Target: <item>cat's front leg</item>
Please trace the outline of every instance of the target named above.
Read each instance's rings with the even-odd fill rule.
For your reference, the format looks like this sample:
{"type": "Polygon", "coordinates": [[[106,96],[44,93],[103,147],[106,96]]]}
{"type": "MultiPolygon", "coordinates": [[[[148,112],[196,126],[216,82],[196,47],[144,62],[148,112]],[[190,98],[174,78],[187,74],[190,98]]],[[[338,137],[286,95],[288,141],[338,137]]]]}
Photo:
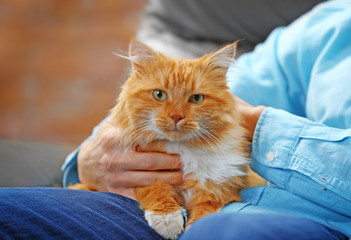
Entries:
{"type": "Polygon", "coordinates": [[[181,234],[184,229],[184,221],[183,217],[182,208],[179,204],[180,202],[180,197],[178,196],[170,185],[162,182],[156,182],[152,184],[145,187],[139,187],[135,189],[135,195],[140,204],[141,209],[145,210],[145,218],[150,226],[164,238],[167,239],[176,239],[181,234]]]}
{"type": "Polygon", "coordinates": [[[211,213],[213,213],[217,211],[223,206],[223,202],[217,199],[211,194],[205,191],[201,192],[197,192],[198,194],[192,197],[189,201],[186,208],[189,215],[189,219],[186,225],[186,227],[187,227],[191,226],[194,222],[203,217],[211,213]]]}
{"type": "Polygon", "coordinates": [[[219,184],[208,181],[205,185],[199,183],[195,183],[191,180],[186,183],[186,185],[192,185],[191,191],[191,195],[190,199],[186,202],[186,208],[189,215],[189,219],[186,226],[187,228],[197,220],[211,213],[217,212],[225,204],[231,201],[240,201],[240,197],[238,194],[238,190],[237,186],[234,181],[231,179],[227,181],[219,184]],[[190,182],[190,184],[187,183],[190,182]]]}

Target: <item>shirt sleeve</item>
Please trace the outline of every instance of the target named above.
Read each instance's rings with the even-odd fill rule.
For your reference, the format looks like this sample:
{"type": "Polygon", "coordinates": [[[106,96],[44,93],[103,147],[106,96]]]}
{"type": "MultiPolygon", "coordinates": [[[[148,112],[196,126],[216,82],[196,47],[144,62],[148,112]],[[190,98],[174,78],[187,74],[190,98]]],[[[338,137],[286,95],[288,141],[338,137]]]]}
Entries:
{"type": "Polygon", "coordinates": [[[338,208],[340,212],[344,214],[351,209],[351,90],[351,46],[350,42],[351,26],[351,6],[349,1],[341,0],[336,0],[322,3],[287,27],[282,27],[274,30],[267,40],[253,51],[240,57],[235,65],[230,68],[227,75],[230,86],[234,94],[254,105],[264,105],[272,107],[265,110],[261,116],[256,128],[252,146],[252,166],[254,170],[278,187],[322,205],[334,209],[338,208]],[[335,199],[341,199],[337,207],[332,207],[335,199]]]}
{"type": "Polygon", "coordinates": [[[341,129],[329,127],[320,123],[316,123],[304,118],[293,115],[285,111],[271,108],[267,108],[262,114],[257,124],[252,146],[252,168],[269,181],[280,188],[286,189],[298,195],[307,197],[310,196],[310,192],[306,191],[306,187],[315,185],[323,189],[327,189],[346,199],[351,200],[351,129],[341,129]],[[304,183],[295,184],[297,178],[299,178],[304,175],[304,183]]]}

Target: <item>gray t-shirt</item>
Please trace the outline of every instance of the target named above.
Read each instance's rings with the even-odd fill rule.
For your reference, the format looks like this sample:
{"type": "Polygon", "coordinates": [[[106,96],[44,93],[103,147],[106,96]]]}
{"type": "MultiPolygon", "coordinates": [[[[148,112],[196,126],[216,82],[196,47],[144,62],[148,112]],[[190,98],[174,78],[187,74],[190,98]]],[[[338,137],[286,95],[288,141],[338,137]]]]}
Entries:
{"type": "Polygon", "coordinates": [[[149,0],[145,12],[137,38],[144,40],[167,54],[172,56],[177,55],[176,51],[184,52],[179,56],[194,55],[201,55],[225,43],[240,40],[240,45],[243,52],[251,50],[258,43],[263,42],[271,31],[278,26],[282,26],[287,25],[295,19],[322,1],[323,0],[149,0]],[[176,42],[171,38],[177,38],[176,42]],[[195,46],[191,46],[192,41],[195,46]],[[168,48],[164,45],[168,44],[168,48]]]}

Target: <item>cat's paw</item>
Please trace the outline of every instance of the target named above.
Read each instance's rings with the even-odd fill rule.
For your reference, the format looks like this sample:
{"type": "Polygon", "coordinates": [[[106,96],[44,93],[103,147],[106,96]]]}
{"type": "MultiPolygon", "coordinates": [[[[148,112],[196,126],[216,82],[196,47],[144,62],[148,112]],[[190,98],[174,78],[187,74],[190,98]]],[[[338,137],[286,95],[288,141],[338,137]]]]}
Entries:
{"type": "Polygon", "coordinates": [[[161,214],[155,213],[151,211],[145,211],[145,218],[150,226],[164,238],[167,239],[177,239],[177,237],[181,234],[184,229],[184,222],[182,210],[181,208],[180,210],[176,211],[166,214],[161,214]]]}

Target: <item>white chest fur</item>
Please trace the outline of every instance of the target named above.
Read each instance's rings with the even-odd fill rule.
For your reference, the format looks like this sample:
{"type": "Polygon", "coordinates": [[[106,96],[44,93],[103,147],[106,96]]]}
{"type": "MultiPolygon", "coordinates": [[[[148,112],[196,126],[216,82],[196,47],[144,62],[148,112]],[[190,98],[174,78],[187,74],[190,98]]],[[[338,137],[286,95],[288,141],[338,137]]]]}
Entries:
{"type": "Polygon", "coordinates": [[[181,157],[181,162],[182,160],[184,174],[193,174],[196,180],[203,184],[208,180],[212,180],[221,182],[231,177],[236,176],[245,175],[245,173],[240,170],[239,166],[248,163],[248,159],[243,155],[245,154],[239,152],[237,153],[233,152],[233,147],[228,145],[229,146],[221,146],[217,151],[213,150],[207,150],[203,149],[191,148],[179,143],[167,143],[165,146],[165,150],[170,153],[175,154],[179,154],[181,157]]]}

